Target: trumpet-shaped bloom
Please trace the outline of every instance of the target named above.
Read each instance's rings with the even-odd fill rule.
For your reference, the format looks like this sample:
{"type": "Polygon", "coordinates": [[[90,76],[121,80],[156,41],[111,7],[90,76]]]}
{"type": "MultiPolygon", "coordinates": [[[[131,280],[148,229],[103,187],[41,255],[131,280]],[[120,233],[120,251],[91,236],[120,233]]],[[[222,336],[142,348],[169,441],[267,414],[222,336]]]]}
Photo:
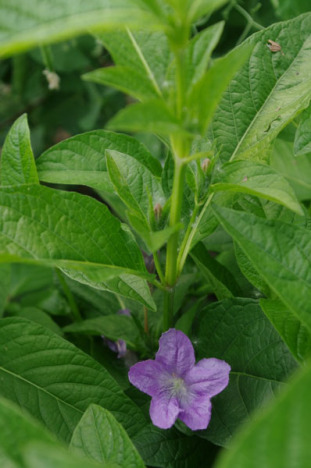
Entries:
{"type": "Polygon", "coordinates": [[[211,398],[221,392],[228,384],[231,367],[224,361],[215,358],[203,359],[196,364],[194,350],[190,339],[181,331],[174,329],[170,329],[162,335],[159,341],[159,348],[154,360],[140,361],[130,368],[129,375],[130,382],[140,390],[152,397],[150,408],[150,416],[153,424],[163,429],[170,428],[178,418],[194,431],[204,429],[208,426],[211,416],[211,398]]]}

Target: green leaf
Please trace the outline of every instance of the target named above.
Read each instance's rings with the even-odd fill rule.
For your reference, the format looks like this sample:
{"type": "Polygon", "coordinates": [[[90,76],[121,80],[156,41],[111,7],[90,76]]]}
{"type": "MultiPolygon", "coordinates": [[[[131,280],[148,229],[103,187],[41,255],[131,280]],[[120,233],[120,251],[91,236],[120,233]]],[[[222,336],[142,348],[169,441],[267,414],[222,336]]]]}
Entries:
{"type": "Polygon", "coordinates": [[[311,153],[311,105],[309,108],[304,111],[301,116],[299,125],[295,134],[294,149],[295,156],[297,156],[311,153]]]}
{"type": "Polygon", "coordinates": [[[17,403],[28,411],[61,439],[68,442],[76,425],[84,412],[92,402],[108,409],[132,436],[145,425],[145,420],[138,409],[123,393],[117,384],[107,371],[97,362],[70,343],[46,329],[25,319],[19,318],[0,320],[0,372],[2,384],[0,388],[0,394],[17,403]]]}
{"type": "Polygon", "coordinates": [[[146,166],[142,164],[138,161],[124,154],[115,151],[107,150],[106,155],[107,167],[109,175],[115,189],[124,203],[128,206],[129,209],[134,211],[141,216],[141,218],[146,220],[147,224],[150,225],[154,219],[154,207],[157,205],[164,206],[166,199],[162,189],[160,178],[155,177],[146,166]]]}
{"type": "MultiPolygon", "coordinates": [[[[44,444],[33,443],[25,448],[24,454],[25,468],[98,468],[102,467],[102,465],[84,458],[79,458],[61,447],[56,449],[44,444]]],[[[104,468],[119,468],[119,465],[107,463],[104,468]]]]}
{"type": "Polygon", "coordinates": [[[124,340],[129,346],[135,349],[139,346],[141,346],[141,338],[137,327],[132,317],[121,315],[113,314],[86,320],[71,324],[63,328],[63,331],[68,333],[79,333],[97,336],[103,335],[107,338],[116,341],[120,339],[124,340]]]}
{"type": "Polygon", "coordinates": [[[162,135],[179,134],[184,132],[179,121],[176,118],[171,112],[163,101],[159,100],[152,100],[147,102],[131,104],[117,113],[108,123],[107,128],[113,130],[136,132],[149,132],[162,135]]]}
{"type": "Polygon", "coordinates": [[[197,359],[212,357],[224,360],[231,366],[229,385],[223,392],[212,399],[212,415],[210,424],[205,431],[200,431],[199,435],[205,437],[212,442],[221,445],[226,445],[238,427],[245,420],[249,418],[251,413],[258,407],[262,406],[268,399],[272,398],[297,365],[281,338],[275,330],[260,308],[257,301],[250,299],[240,299],[236,298],[215,303],[203,308],[197,327],[198,329],[194,339],[197,340],[197,359]]]}
{"type": "Polygon", "coordinates": [[[129,67],[121,66],[114,67],[106,67],[98,69],[83,75],[83,79],[97,83],[113,87],[122,91],[142,101],[151,99],[157,97],[157,93],[154,88],[151,81],[139,72],[136,70],[129,67]]]}
{"type": "Polygon", "coordinates": [[[96,130],[75,136],[59,143],[46,151],[37,159],[37,167],[40,180],[56,184],[83,184],[99,190],[114,191],[107,172],[105,153],[107,149],[118,151],[124,153],[137,160],[149,169],[154,176],[161,176],[161,165],[140,142],[129,136],[101,130],[96,130]]]}
{"type": "Polygon", "coordinates": [[[96,405],[91,405],[83,415],[73,434],[70,445],[76,455],[84,456],[102,463],[106,466],[106,463],[115,463],[124,468],[144,468],[144,463],[123,427],[119,424],[110,412],[96,405]]]}
{"type": "Polygon", "coordinates": [[[260,305],[266,315],[289,348],[295,358],[299,361],[303,361],[311,355],[311,337],[310,332],[292,312],[286,308],[282,302],[278,300],[260,299],[260,305]]]}
{"type": "Polygon", "coordinates": [[[300,468],[309,468],[311,453],[309,437],[309,429],[311,414],[311,398],[310,394],[311,378],[311,366],[309,361],[307,366],[303,367],[291,381],[289,386],[280,394],[276,400],[263,410],[257,413],[255,418],[247,424],[232,443],[229,450],[222,453],[215,468],[258,468],[262,467],[269,468],[290,468],[296,466],[300,468]]]}
{"type": "Polygon", "coordinates": [[[0,286],[1,284],[0,293],[0,317],[2,317],[6,304],[8,296],[9,297],[11,278],[11,265],[5,264],[0,264],[0,286]]]}
{"type": "Polygon", "coordinates": [[[193,87],[202,77],[206,71],[211,55],[219,40],[223,30],[224,22],[219,22],[201,31],[192,38],[187,47],[185,53],[185,60],[186,64],[185,67],[186,71],[185,84],[185,89],[187,89],[187,93],[190,94],[193,87]]]}
{"type": "Polygon", "coordinates": [[[252,284],[261,292],[268,297],[272,296],[268,284],[264,281],[262,277],[257,271],[249,259],[245,254],[244,251],[240,248],[238,244],[234,244],[235,257],[237,261],[238,265],[240,269],[243,274],[247,279],[252,284]]]}
{"type": "Polygon", "coordinates": [[[198,243],[191,251],[191,256],[202,273],[203,275],[211,285],[218,300],[242,295],[240,289],[234,278],[227,268],[222,265],[213,258],[202,243],[198,243]]]}
{"type": "Polygon", "coordinates": [[[210,466],[215,457],[216,449],[213,445],[195,436],[186,435],[178,431],[174,428],[167,430],[161,430],[153,425],[149,425],[143,430],[139,432],[133,440],[146,465],[151,466],[167,468],[189,468],[210,466]]]}
{"type": "Polygon", "coordinates": [[[5,463],[3,462],[1,466],[6,467],[9,462],[16,463],[20,466],[24,466],[22,459],[23,449],[25,445],[32,441],[49,443],[54,449],[58,449],[60,445],[47,430],[24,411],[22,412],[15,404],[1,397],[0,400],[0,432],[1,430],[0,447],[1,454],[5,459],[5,463]]]}
{"type": "Polygon", "coordinates": [[[144,279],[150,277],[146,270],[141,252],[127,227],[123,225],[112,215],[107,207],[93,199],[73,192],[63,192],[37,185],[4,188],[0,190],[0,255],[1,262],[25,262],[61,268],[68,276],[99,289],[106,289],[139,301],[152,309],[154,305],[148,286],[144,279]]]}
{"type": "MultiPolygon", "coordinates": [[[[168,87],[167,76],[167,71],[172,58],[166,35],[160,31],[152,32],[144,30],[136,31],[131,31],[127,28],[126,31],[110,31],[98,36],[112,57],[115,64],[122,67],[126,67],[139,74],[143,77],[144,82],[150,82],[157,95],[161,96],[162,92],[168,87]]],[[[150,0],[146,4],[150,5],[150,0]]]]}
{"type": "Polygon", "coordinates": [[[293,147],[293,143],[281,140],[282,139],[276,139],[271,158],[271,165],[281,174],[286,178],[293,188],[299,200],[309,200],[311,197],[311,160],[310,156],[306,154],[294,157],[293,147]]]}
{"type": "Polygon", "coordinates": [[[300,111],[308,106],[311,96],[311,38],[310,34],[311,20],[311,14],[309,13],[289,21],[277,23],[262,31],[256,33],[246,40],[245,44],[253,47],[253,51],[248,61],[235,76],[224,96],[214,117],[212,128],[213,135],[222,160],[226,161],[234,159],[255,159],[260,160],[267,159],[267,149],[272,141],[277,135],[300,111]],[[280,44],[282,51],[273,53],[267,46],[268,40],[272,40],[280,44]]]}
{"type": "Polygon", "coordinates": [[[303,216],[303,211],[297,200],[294,192],[288,182],[272,168],[266,165],[257,163],[250,161],[235,161],[223,165],[220,171],[216,175],[210,190],[217,191],[223,191],[227,190],[235,192],[247,193],[248,194],[258,196],[282,205],[303,216]]]}
{"type": "Polygon", "coordinates": [[[189,20],[190,22],[194,22],[200,18],[200,17],[205,16],[211,15],[214,11],[218,9],[224,5],[229,1],[227,0],[210,0],[207,2],[204,0],[193,0],[195,1],[188,0],[189,10],[188,14],[189,16],[189,20]]]}
{"type": "Polygon", "coordinates": [[[51,318],[48,314],[36,307],[24,307],[19,310],[11,315],[21,317],[32,321],[46,328],[59,335],[63,334],[62,333],[60,327],[51,318]]]}
{"type": "Polygon", "coordinates": [[[308,0],[296,0],[293,2],[290,0],[271,0],[272,4],[276,10],[276,14],[283,19],[289,19],[299,15],[308,11],[310,11],[310,5],[308,0]]]}
{"type": "Polygon", "coordinates": [[[25,114],[18,118],[12,126],[5,140],[1,154],[0,181],[2,186],[28,184],[35,184],[39,183],[38,177],[30,140],[30,134],[27,119],[27,115],[25,114]]]}
{"type": "Polygon", "coordinates": [[[148,8],[138,7],[138,2],[134,0],[94,0],[90,3],[73,1],[69,3],[65,0],[60,0],[52,9],[49,0],[27,0],[27,8],[17,0],[11,0],[9,5],[6,0],[0,0],[0,55],[5,56],[30,49],[40,44],[44,44],[62,40],[84,33],[106,29],[114,29],[123,25],[140,28],[142,23],[146,27],[154,27],[159,21],[152,16],[148,8]]]}
{"type": "Polygon", "coordinates": [[[213,117],[215,111],[223,94],[228,86],[232,78],[248,58],[252,50],[252,46],[243,44],[239,47],[231,51],[225,56],[215,61],[213,65],[202,77],[193,88],[189,96],[188,101],[192,122],[195,126],[198,124],[201,133],[204,134],[213,117]]]}
{"type": "Polygon", "coordinates": [[[311,273],[310,262],[311,234],[310,230],[278,221],[266,220],[247,213],[240,212],[214,205],[213,210],[225,229],[233,238],[271,289],[296,316],[305,325],[311,330],[311,317],[309,304],[311,300],[311,273]]]}

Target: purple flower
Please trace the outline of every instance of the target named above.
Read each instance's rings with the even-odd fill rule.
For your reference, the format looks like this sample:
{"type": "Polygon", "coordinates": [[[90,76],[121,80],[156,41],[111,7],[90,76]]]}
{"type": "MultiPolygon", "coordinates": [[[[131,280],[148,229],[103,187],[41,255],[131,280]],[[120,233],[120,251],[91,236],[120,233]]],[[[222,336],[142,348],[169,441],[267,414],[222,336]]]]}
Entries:
{"type": "Polygon", "coordinates": [[[174,329],[170,329],[161,336],[159,343],[159,349],[154,360],[148,360],[137,363],[129,369],[129,381],[140,390],[152,397],[150,408],[150,416],[153,424],[163,429],[170,428],[178,418],[193,430],[207,429],[211,415],[211,398],[219,393],[228,385],[229,379],[230,366],[224,361],[213,358],[200,360],[196,365],[193,346],[189,338],[181,331],[174,329]]]}

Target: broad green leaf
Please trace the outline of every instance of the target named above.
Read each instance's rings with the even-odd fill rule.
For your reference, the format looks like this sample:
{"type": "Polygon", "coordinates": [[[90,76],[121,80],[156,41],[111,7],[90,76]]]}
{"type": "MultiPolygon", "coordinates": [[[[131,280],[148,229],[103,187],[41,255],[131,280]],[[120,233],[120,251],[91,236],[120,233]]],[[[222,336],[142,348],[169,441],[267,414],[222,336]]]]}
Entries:
{"type": "MultiPolygon", "coordinates": [[[[127,28],[126,31],[110,31],[98,36],[110,53],[116,65],[129,68],[143,77],[145,83],[149,81],[152,85],[155,92],[160,96],[169,86],[167,79],[167,70],[172,59],[167,38],[164,33],[158,31],[154,32],[145,31],[131,31],[127,28]]],[[[146,4],[150,5],[150,0],[146,4]]]]}
{"type": "Polygon", "coordinates": [[[206,71],[211,55],[219,40],[223,30],[224,22],[220,22],[201,31],[192,38],[187,47],[185,54],[186,69],[185,86],[185,90],[186,88],[189,95],[193,87],[202,77],[206,71]]]}
{"type": "Polygon", "coordinates": [[[1,433],[0,444],[0,449],[2,457],[5,457],[5,464],[3,461],[1,466],[6,467],[9,462],[16,463],[20,466],[25,467],[22,461],[23,447],[32,441],[43,442],[50,444],[56,450],[61,446],[48,431],[34,419],[28,415],[26,411],[23,411],[10,401],[0,397],[0,429],[1,433]]]}
{"type": "MultiPolygon", "coordinates": [[[[25,468],[101,468],[103,465],[84,458],[78,457],[61,447],[56,449],[42,443],[32,443],[27,446],[24,451],[24,456],[25,468]]],[[[104,468],[119,468],[119,465],[107,463],[104,468]]]]}
{"type": "Polygon", "coordinates": [[[2,317],[3,312],[5,308],[6,303],[9,296],[10,291],[11,275],[11,265],[5,264],[1,264],[0,267],[0,286],[1,284],[0,291],[0,317],[2,317]]]}
{"type": "Polygon", "coordinates": [[[83,415],[73,434],[71,441],[70,446],[77,455],[84,456],[102,463],[106,466],[106,463],[115,463],[119,466],[125,468],[144,468],[144,463],[123,427],[117,421],[110,412],[96,405],[91,405],[83,415]]]}
{"type": "Polygon", "coordinates": [[[234,159],[255,159],[260,160],[267,159],[267,149],[280,131],[302,110],[308,106],[311,96],[311,14],[304,14],[290,21],[277,23],[262,31],[257,32],[244,42],[254,48],[248,61],[235,76],[224,95],[213,120],[212,133],[222,160],[226,161],[234,159]],[[267,46],[268,40],[272,40],[280,44],[282,51],[273,53],[267,46]]]}
{"type": "Polygon", "coordinates": [[[141,337],[138,329],[132,317],[123,315],[113,314],[115,315],[108,315],[91,319],[85,320],[81,322],[74,323],[63,328],[63,332],[78,333],[97,336],[102,335],[112,340],[116,341],[120,339],[124,340],[129,346],[135,349],[141,345],[141,337]]]}
{"type": "Polygon", "coordinates": [[[216,464],[215,468],[262,468],[291,468],[295,467],[308,468],[310,464],[311,450],[309,435],[309,430],[311,414],[311,396],[310,392],[311,380],[311,367],[310,362],[295,375],[287,387],[270,406],[257,413],[253,420],[249,422],[232,442],[230,449],[223,453],[216,464]]]}
{"type": "Polygon", "coordinates": [[[257,196],[283,205],[297,213],[303,216],[303,211],[297,200],[294,192],[288,182],[279,174],[275,170],[269,166],[250,161],[233,161],[222,166],[220,171],[216,175],[211,188],[214,191],[224,191],[226,190],[239,192],[257,196]]]}
{"type": "Polygon", "coordinates": [[[149,226],[154,222],[154,208],[159,204],[162,209],[167,199],[163,192],[160,179],[154,176],[148,168],[137,160],[129,157],[125,154],[107,149],[106,154],[107,167],[110,178],[117,192],[122,200],[128,207],[130,211],[134,211],[140,215],[143,220],[144,218],[149,226]]]}
{"type": "Polygon", "coordinates": [[[45,151],[37,160],[37,168],[40,180],[56,184],[80,184],[87,185],[95,189],[110,191],[114,190],[109,178],[106,167],[105,150],[109,149],[125,153],[134,159],[138,160],[150,170],[153,175],[157,176],[161,176],[161,166],[158,160],[155,159],[142,144],[135,139],[129,136],[101,130],[94,130],[65,140],[45,151]]]}
{"type": "Polygon", "coordinates": [[[17,403],[22,407],[26,409],[62,440],[68,441],[76,425],[84,412],[91,403],[97,404],[109,410],[132,436],[145,425],[145,420],[138,409],[123,393],[118,385],[106,370],[97,362],[70,343],[46,329],[30,321],[20,318],[0,320],[0,371],[2,384],[0,388],[1,395],[17,403]]]}
{"type": "Polygon", "coordinates": [[[151,308],[155,307],[147,284],[142,278],[148,278],[142,255],[133,237],[126,226],[122,225],[110,212],[106,206],[89,197],[71,192],[63,192],[38,185],[4,188],[0,190],[0,243],[0,261],[5,262],[25,262],[61,268],[69,277],[97,288],[111,291],[139,301],[151,308]]]}
{"type": "Polygon", "coordinates": [[[310,332],[292,312],[286,308],[282,302],[278,300],[260,299],[260,305],[265,314],[274,326],[294,356],[299,361],[303,361],[311,355],[311,336],[310,332]]]}
{"type": "Polygon", "coordinates": [[[240,245],[236,244],[234,246],[235,255],[238,265],[240,269],[243,274],[247,279],[252,284],[261,292],[266,296],[269,297],[271,296],[271,292],[269,287],[262,277],[257,271],[249,259],[244,252],[239,246],[240,245]]]}
{"type": "Polygon", "coordinates": [[[11,316],[16,316],[24,318],[32,321],[46,328],[59,335],[62,335],[62,331],[55,321],[45,312],[36,307],[23,307],[19,310],[14,313],[8,314],[11,316]]]}
{"type": "Polygon", "coordinates": [[[217,448],[200,438],[193,435],[186,435],[178,431],[174,428],[164,431],[152,425],[151,425],[139,432],[133,440],[146,465],[150,466],[168,468],[187,468],[211,466],[212,461],[214,460],[217,448]]]}
{"type": "Polygon", "coordinates": [[[297,156],[311,153],[311,105],[309,108],[304,111],[301,116],[299,125],[295,134],[294,149],[295,156],[297,156]]]}
{"type": "Polygon", "coordinates": [[[107,129],[134,132],[149,132],[162,135],[177,134],[184,132],[180,123],[177,119],[171,112],[163,101],[159,100],[153,100],[143,103],[136,103],[128,106],[120,111],[107,123],[107,129]]]}
{"type": "Polygon", "coordinates": [[[83,79],[97,83],[113,87],[122,91],[142,101],[151,99],[157,97],[157,93],[150,79],[146,77],[136,70],[129,67],[121,66],[117,66],[115,67],[104,67],[93,71],[83,75],[83,79]]]}
{"type": "Polygon", "coordinates": [[[36,184],[39,182],[30,140],[30,134],[27,119],[27,115],[25,114],[18,118],[12,126],[8,134],[4,143],[1,155],[0,176],[0,182],[2,186],[29,184],[36,184]]]}
{"type": "Polygon", "coordinates": [[[211,285],[218,300],[229,298],[235,296],[240,296],[241,292],[239,287],[231,273],[222,265],[213,258],[202,243],[198,243],[191,251],[191,256],[202,273],[203,275],[211,285]]]}
{"type": "Polygon", "coordinates": [[[70,38],[82,33],[112,29],[125,25],[133,27],[141,27],[141,23],[146,27],[154,27],[158,22],[148,9],[140,5],[138,8],[138,2],[134,0],[93,0],[89,3],[76,0],[69,2],[62,0],[58,1],[52,9],[49,0],[27,0],[27,5],[23,4],[18,0],[10,0],[9,4],[6,0],[0,0],[0,55],[6,56],[35,47],[39,44],[49,43],[70,38]]]}
{"type": "Polygon", "coordinates": [[[215,214],[226,230],[233,238],[271,289],[301,322],[311,330],[311,315],[309,306],[311,299],[311,270],[310,265],[311,231],[301,227],[277,221],[263,219],[250,214],[232,210],[214,205],[213,207],[215,214]]]}
{"type": "Polygon", "coordinates": [[[281,174],[287,179],[293,188],[299,200],[306,200],[311,199],[311,160],[310,156],[306,154],[294,157],[293,147],[293,143],[281,140],[282,139],[276,139],[271,158],[271,165],[281,174]]]}
{"type": "Polygon", "coordinates": [[[225,56],[215,61],[211,68],[206,72],[193,88],[189,96],[188,103],[190,111],[190,118],[191,125],[198,126],[202,134],[204,134],[212,118],[222,96],[229,84],[235,74],[248,58],[253,46],[244,44],[239,47],[234,49],[225,56]]]}
{"type": "Polygon", "coordinates": [[[261,310],[257,301],[250,299],[242,299],[234,298],[215,303],[203,308],[199,317],[196,334],[194,340],[197,340],[197,358],[215,357],[226,361],[231,367],[229,385],[223,392],[212,399],[212,414],[210,424],[206,430],[198,433],[212,442],[221,445],[226,445],[234,433],[244,420],[248,419],[253,411],[264,404],[268,399],[273,397],[297,365],[281,338],[261,310]]]}

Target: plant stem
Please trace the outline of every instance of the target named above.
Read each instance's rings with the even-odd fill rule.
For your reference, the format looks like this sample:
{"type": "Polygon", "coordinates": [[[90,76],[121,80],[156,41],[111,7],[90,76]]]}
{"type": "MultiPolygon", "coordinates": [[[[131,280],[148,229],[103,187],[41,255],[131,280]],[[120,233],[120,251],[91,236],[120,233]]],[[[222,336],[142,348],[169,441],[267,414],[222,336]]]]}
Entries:
{"type": "MultiPolygon", "coordinates": [[[[169,226],[173,227],[180,222],[183,193],[184,180],[186,165],[179,159],[175,159],[175,167],[173,183],[173,188],[171,202],[170,219],[169,226]]],[[[175,232],[170,238],[167,245],[166,268],[165,281],[168,286],[172,287],[175,285],[177,277],[177,265],[178,243],[179,232],[175,232]]]]}
{"type": "Polygon", "coordinates": [[[212,199],[214,195],[214,193],[212,193],[208,198],[203,207],[194,226],[193,226],[191,230],[187,231],[180,250],[178,258],[178,271],[177,269],[178,274],[180,274],[182,270],[189,252],[190,251],[192,242],[195,235],[197,231],[197,227],[200,223],[212,199]]]}
{"type": "Polygon", "coordinates": [[[257,30],[261,30],[265,29],[264,26],[261,25],[255,21],[253,19],[247,11],[239,5],[237,4],[235,4],[234,8],[246,19],[247,23],[257,30]]]}
{"type": "Polygon", "coordinates": [[[162,284],[166,283],[165,282],[165,279],[160,262],[158,257],[158,253],[156,251],[153,255],[154,263],[156,270],[157,273],[162,284]]]}

